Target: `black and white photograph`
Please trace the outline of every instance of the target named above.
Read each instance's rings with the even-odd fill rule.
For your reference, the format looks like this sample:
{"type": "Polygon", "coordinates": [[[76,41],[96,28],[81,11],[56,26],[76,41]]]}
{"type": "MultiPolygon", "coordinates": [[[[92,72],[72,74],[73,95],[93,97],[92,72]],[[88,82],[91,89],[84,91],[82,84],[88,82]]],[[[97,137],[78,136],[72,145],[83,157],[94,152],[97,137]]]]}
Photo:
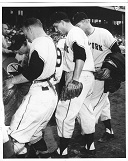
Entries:
{"type": "Polygon", "coordinates": [[[1,71],[1,90],[0,127],[0,159],[82,159],[115,159],[119,158],[126,159],[126,151],[127,142],[126,138],[127,130],[126,87],[126,37],[127,1],[117,1],[118,3],[110,2],[110,3],[94,1],[53,2],[47,1],[32,2],[26,1],[20,2],[6,1],[0,2],[2,42],[1,71]]]}

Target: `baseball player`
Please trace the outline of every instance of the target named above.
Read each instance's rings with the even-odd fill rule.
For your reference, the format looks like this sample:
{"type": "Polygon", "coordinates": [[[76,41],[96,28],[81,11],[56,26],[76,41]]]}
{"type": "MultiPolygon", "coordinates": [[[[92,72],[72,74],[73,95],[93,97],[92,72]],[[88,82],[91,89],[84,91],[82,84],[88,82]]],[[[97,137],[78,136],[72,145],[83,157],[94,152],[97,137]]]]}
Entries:
{"type": "Polygon", "coordinates": [[[14,84],[18,84],[26,82],[32,82],[32,84],[27,95],[25,97],[22,103],[12,118],[10,126],[8,132],[9,135],[12,139],[14,143],[14,150],[18,157],[26,157],[27,149],[25,145],[29,142],[30,149],[34,150],[38,158],[50,157],[49,155],[46,144],[43,138],[43,131],[47,125],[56,107],[57,101],[58,99],[55,88],[52,84],[51,81],[55,72],[56,60],[57,56],[56,53],[56,49],[53,40],[44,32],[41,21],[35,18],[29,18],[24,22],[23,27],[23,31],[27,38],[29,42],[31,42],[28,67],[23,70],[21,74],[16,76],[6,81],[8,88],[12,88],[14,84]]]}
{"type": "Polygon", "coordinates": [[[102,77],[103,81],[97,79],[95,80],[95,84],[93,92],[93,95],[91,100],[92,104],[96,119],[96,124],[98,121],[99,117],[104,124],[105,126],[105,132],[101,138],[100,137],[99,142],[104,142],[114,137],[113,128],[112,130],[111,124],[110,103],[108,97],[109,92],[105,93],[104,92],[104,80],[110,77],[110,70],[106,68],[102,69],[101,71],[101,68],[102,64],[107,54],[121,52],[117,44],[117,42],[115,38],[113,36],[108,30],[101,28],[92,26],[90,23],[90,21],[85,13],[81,12],[80,13],[76,13],[73,18],[73,24],[81,28],[86,34],[88,36],[89,42],[90,47],[91,47],[95,65],[96,73],[97,74],[98,74],[103,70],[104,70],[102,77]]]}
{"type": "Polygon", "coordinates": [[[63,68],[63,64],[64,50],[65,38],[61,39],[56,43],[57,58],[56,66],[55,77],[55,84],[59,83],[62,76],[63,68]]]}
{"type": "MultiPolygon", "coordinates": [[[[95,119],[90,101],[92,93],[94,80],[94,76],[92,72],[94,72],[94,64],[92,54],[90,48],[88,44],[88,40],[84,32],[80,29],[79,28],[72,25],[66,13],[61,12],[57,12],[53,14],[51,18],[51,22],[56,31],[58,31],[65,35],[66,35],[65,45],[64,50],[65,48],[64,59],[64,69],[66,72],[65,80],[66,82],[65,84],[68,91],[69,89],[69,94],[71,91],[71,98],[66,98],[60,97],[56,111],[56,115],[57,129],[60,140],[60,144],[58,148],[54,153],[52,157],[63,158],[68,157],[69,153],[68,152],[68,147],[70,139],[72,136],[74,130],[75,122],[76,117],[78,116],[81,124],[82,131],[86,138],[91,138],[90,142],[86,142],[86,145],[88,149],[88,152],[94,152],[95,150],[93,138],[93,135],[95,131],[95,119]],[[81,93],[74,98],[72,98],[73,93],[72,92],[73,88],[77,88],[78,85],[78,91],[80,86],[80,89],[81,93]],[[83,86],[82,90],[81,88],[81,83],[83,86]],[[84,102],[85,106],[83,104],[84,102]]],[[[65,92],[61,95],[66,97],[65,92]]],[[[68,97],[68,92],[67,95],[68,97]]]]}
{"type": "Polygon", "coordinates": [[[56,87],[58,94],[59,97],[62,89],[62,85],[64,80],[63,81],[64,63],[63,64],[64,59],[63,61],[64,55],[64,50],[65,42],[66,38],[64,38],[66,37],[62,38],[56,43],[57,53],[57,62],[56,69],[56,73],[55,77],[58,78],[56,80],[58,81],[54,83],[56,83],[56,87]]]}

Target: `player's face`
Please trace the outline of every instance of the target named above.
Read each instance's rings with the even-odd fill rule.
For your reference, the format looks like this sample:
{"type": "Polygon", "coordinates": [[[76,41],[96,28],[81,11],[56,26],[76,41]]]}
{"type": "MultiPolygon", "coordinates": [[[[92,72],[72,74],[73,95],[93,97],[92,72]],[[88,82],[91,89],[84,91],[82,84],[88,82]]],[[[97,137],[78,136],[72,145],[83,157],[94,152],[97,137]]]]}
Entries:
{"type": "Polygon", "coordinates": [[[8,31],[8,26],[5,24],[3,24],[2,27],[2,33],[5,37],[7,35],[8,31]]]}
{"type": "Polygon", "coordinates": [[[65,29],[64,24],[61,20],[60,22],[54,23],[53,26],[54,27],[56,32],[61,32],[59,33],[65,34],[66,33],[65,29]]]}
{"type": "Polygon", "coordinates": [[[21,55],[29,53],[28,52],[28,46],[24,44],[23,44],[19,50],[17,52],[21,55]]]}

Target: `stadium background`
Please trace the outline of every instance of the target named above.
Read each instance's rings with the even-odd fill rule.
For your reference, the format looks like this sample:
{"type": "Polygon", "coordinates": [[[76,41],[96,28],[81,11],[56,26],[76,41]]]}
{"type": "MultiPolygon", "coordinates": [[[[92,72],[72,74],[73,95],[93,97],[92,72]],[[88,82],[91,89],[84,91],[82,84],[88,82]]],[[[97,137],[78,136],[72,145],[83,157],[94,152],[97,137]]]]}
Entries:
{"type": "Polygon", "coordinates": [[[118,34],[124,36],[125,32],[125,6],[119,6],[121,7],[115,6],[104,7],[96,6],[86,6],[88,7],[83,6],[79,6],[77,7],[73,6],[67,7],[56,7],[51,6],[47,7],[3,7],[2,10],[2,20],[13,26],[16,25],[14,26],[20,27],[23,21],[26,17],[36,17],[40,19],[43,22],[44,26],[45,29],[50,27],[50,16],[53,12],[58,11],[63,11],[67,13],[70,19],[76,12],[81,11],[87,13],[88,17],[91,19],[91,23],[96,26],[103,27],[107,29],[114,34],[118,34]]]}

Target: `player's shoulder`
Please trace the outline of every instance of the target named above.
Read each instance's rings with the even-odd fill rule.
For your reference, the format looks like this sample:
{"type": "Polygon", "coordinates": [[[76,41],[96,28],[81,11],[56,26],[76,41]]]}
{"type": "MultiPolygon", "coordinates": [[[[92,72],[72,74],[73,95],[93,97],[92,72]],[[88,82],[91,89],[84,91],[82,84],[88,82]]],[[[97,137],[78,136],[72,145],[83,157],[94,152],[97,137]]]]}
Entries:
{"type": "Polygon", "coordinates": [[[74,34],[72,35],[77,34],[78,35],[80,33],[84,34],[84,31],[80,28],[76,26],[74,26],[70,31],[70,33],[74,34]]]}
{"type": "Polygon", "coordinates": [[[99,27],[95,27],[95,30],[100,33],[103,34],[110,33],[110,31],[108,29],[99,27]]]}
{"type": "Polygon", "coordinates": [[[85,41],[87,37],[83,30],[81,28],[74,26],[69,32],[67,36],[67,39],[71,40],[69,41],[73,41],[80,40],[82,38],[84,38],[85,41]]]}
{"type": "Polygon", "coordinates": [[[33,41],[31,46],[40,47],[38,48],[42,47],[45,48],[49,46],[49,45],[53,45],[54,44],[52,38],[49,36],[42,36],[40,37],[39,37],[35,39],[33,40],[35,41],[33,41]],[[43,43],[43,47],[42,45],[43,43]]]}

